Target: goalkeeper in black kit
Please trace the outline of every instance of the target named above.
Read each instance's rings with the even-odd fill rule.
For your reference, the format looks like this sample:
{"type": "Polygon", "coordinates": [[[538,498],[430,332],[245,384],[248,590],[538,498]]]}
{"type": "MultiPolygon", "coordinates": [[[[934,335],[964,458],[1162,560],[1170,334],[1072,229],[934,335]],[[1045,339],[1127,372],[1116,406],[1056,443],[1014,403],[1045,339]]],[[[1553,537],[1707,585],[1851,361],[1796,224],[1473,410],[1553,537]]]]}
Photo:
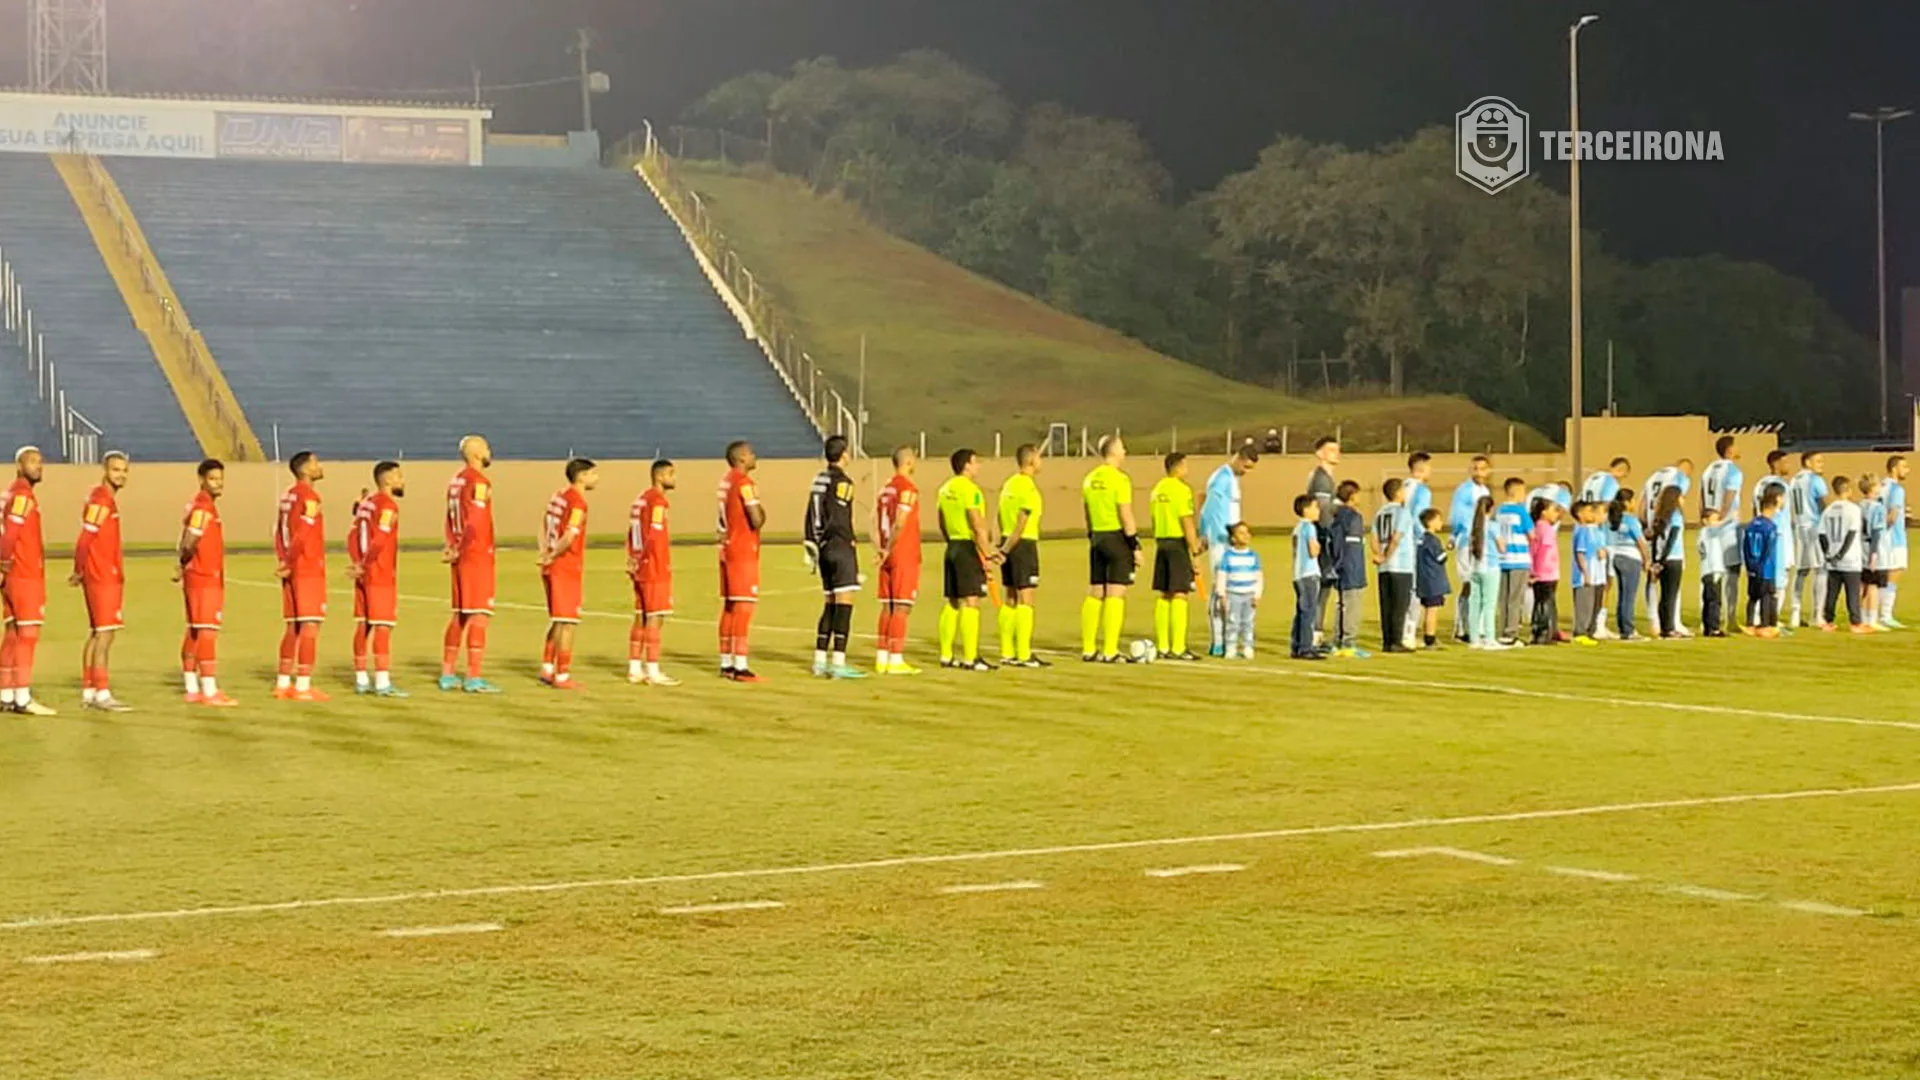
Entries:
{"type": "Polygon", "coordinates": [[[847,438],[837,435],[825,439],[823,450],[827,465],[812,481],[803,533],[807,561],[818,569],[822,581],[824,601],[818,624],[812,672],[817,678],[864,679],[868,673],[848,665],[846,654],[851,629],[853,600],[861,587],[854,523],[854,483],[845,469],[851,455],[847,438]]]}

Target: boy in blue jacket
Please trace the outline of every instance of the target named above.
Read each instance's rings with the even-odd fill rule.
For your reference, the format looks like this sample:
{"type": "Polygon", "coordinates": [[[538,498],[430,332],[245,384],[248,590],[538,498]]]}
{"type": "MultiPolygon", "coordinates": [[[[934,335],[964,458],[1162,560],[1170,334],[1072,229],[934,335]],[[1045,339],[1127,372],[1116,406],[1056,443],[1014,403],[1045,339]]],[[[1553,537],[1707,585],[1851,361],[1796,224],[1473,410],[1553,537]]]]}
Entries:
{"type": "Polygon", "coordinates": [[[1741,553],[1749,581],[1749,603],[1745,631],[1755,636],[1766,638],[1779,637],[1777,580],[1781,558],[1778,527],[1772,517],[1782,503],[1778,490],[1769,490],[1762,498],[1756,519],[1747,525],[1741,540],[1741,553]]]}

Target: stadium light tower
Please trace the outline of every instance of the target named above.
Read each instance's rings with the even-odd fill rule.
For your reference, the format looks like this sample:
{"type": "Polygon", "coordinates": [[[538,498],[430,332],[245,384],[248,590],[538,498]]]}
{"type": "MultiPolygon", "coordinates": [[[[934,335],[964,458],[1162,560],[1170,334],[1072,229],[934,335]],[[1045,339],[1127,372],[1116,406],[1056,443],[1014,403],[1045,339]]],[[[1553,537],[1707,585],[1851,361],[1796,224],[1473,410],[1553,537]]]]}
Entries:
{"type": "Polygon", "coordinates": [[[1889,429],[1889,409],[1885,209],[1883,135],[1885,124],[1913,115],[1913,110],[1882,105],[1871,112],[1852,112],[1847,115],[1850,120],[1873,123],[1875,136],[1876,214],[1876,268],[1875,279],[1878,329],[1879,411],[1879,431],[1886,434],[1889,429]]]}
{"type": "Polygon", "coordinates": [[[1581,29],[1598,20],[1599,15],[1582,15],[1568,30],[1569,69],[1569,130],[1573,136],[1569,176],[1570,247],[1570,382],[1571,386],[1569,447],[1574,481],[1578,485],[1584,475],[1582,457],[1583,386],[1582,342],[1583,332],[1581,269],[1582,265],[1579,125],[1578,38],[1581,29]]]}
{"type": "Polygon", "coordinates": [[[29,0],[31,53],[30,88],[39,91],[64,91],[102,95],[109,91],[105,0],[29,0]]]}

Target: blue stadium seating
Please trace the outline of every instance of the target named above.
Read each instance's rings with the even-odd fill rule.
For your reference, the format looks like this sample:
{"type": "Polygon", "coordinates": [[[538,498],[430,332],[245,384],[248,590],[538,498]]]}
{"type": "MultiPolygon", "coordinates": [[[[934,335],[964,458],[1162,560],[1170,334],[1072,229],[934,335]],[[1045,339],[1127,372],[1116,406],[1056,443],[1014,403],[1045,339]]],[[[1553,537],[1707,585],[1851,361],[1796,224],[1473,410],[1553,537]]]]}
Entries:
{"type": "MultiPolygon", "coordinates": [[[[71,404],[105,431],[105,447],[126,449],[135,459],[184,460],[199,458],[199,447],[170,387],[130,314],[58,172],[44,155],[0,153],[0,246],[5,248],[39,321],[49,357],[56,363],[71,404]]],[[[0,372],[0,395],[13,396],[13,372],[0,372]]],[[[5,367],[18,363],[11,346],[0,342],[5,367]]],[[[44,426],[36,438],[48,440],[44,426]]],[[[11,405],[0,411],[12,415],[11,405]]]]}
{"type": "Polygon", "coordinates": [[[799,407],[707,283],[674,226],[633,176],[618,171],[478,169],[117,160],[110,165],[190,315],[204,334],[260,438],[285,454],[304,446],[331,457],[448,456],[467,431],[485,432],[502,458],[718,456],[728,440],[746,437],[768,456],[812,456],[819,442],[799,407]]]}
{"type": "Polygon", "coordinates": [[[26,371],[12,337],[0,331],[0,464],[17,448],[29,444],[40,446],[51,461],[60,459],[57,440],[47,422],[47,413],[37,397],[31,376],[26,371]]]}

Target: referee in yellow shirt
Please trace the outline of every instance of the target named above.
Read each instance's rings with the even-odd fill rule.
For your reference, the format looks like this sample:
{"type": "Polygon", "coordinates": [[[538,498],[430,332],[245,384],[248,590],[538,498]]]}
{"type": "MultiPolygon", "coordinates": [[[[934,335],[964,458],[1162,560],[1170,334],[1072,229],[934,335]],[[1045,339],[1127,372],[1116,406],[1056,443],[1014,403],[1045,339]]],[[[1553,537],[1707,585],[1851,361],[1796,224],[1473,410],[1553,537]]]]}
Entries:
{"type": "Polygon", "coordinates": [[[1132,507],[1133,490],[1130,479],[1120,467],[1126,459],[1125,443],[1117,433],[1103,438],[1098,446],[1103,462],[1088,473],[1082,484],[1083,503],[1090,544],[1090,588],[1081,613],[1083,661],[1113,663],[1123,660],[1119,644],[1125,617],[1125,595],[1143,559],[1132,507]]]}
{"type": "Polygon", "coordinates": [[[1033,668],[1051,666],[1033,654],[1032,643],[1035,618],[1034,603],[1040,579],[1040,544],[1043,500],[1035,479],[1042,461],[1038,446],[1026,444],[1016,449],[1017,472],[1005,482],[998,496],[997,513],[1001,538],[1003,602],[997,615],[1002,666],[1033,668]]]}
{"type": "Polygon", "coordinates": [[[979,469],[977,454],[970,449],[958,449],[949,457],[953,476],[938,489],[937,504],[941,531],[947,542],[943,571],[945,603],[938,623],[941,667],[975,671],[992,671],[995,667],[979,657],[980,601],[988,592],[987,566],[1001,557],[988,540],[984,493],[975,480],[979,469]],[[956,636],[959,640],[961,659],[955,660],[956,636]]]}
{"type": "Polygon", "coordinates": [[[1188,649],[1189,597],[1195,586],[1194,562],[1202,550],[1196,527],[1195,494],[1186,481],[1188,467],[1184,453],[1174,452],[1165,456],[1165,476],[1157,482],[1150,494],[1150,519],[1155,541],[1153,588],[1157,596],[1155,607],[1156,648],[1164,659],[1196,661],[1200,658],[1188,649]]]}

